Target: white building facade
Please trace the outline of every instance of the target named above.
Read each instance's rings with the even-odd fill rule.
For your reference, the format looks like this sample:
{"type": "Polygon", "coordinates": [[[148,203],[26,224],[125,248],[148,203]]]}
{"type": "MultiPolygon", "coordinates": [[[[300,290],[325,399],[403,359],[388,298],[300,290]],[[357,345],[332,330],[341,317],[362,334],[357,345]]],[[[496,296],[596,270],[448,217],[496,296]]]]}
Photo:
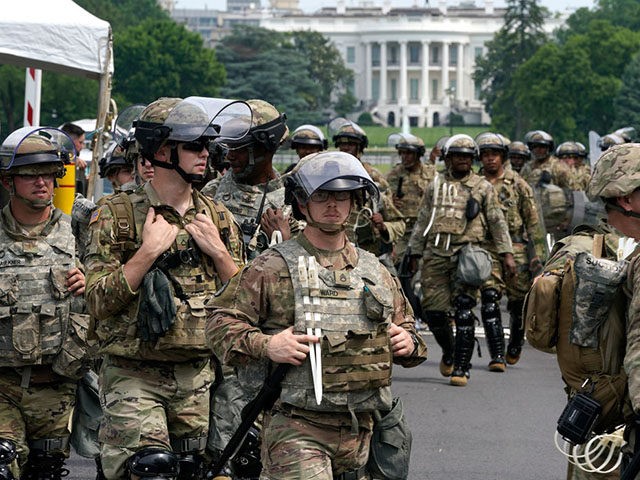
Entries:
{"type": "MultiPolygon", "coordinates": [[[[352,90],[360,105],[359,111],[369,111],[384,124],[399,127],[405,122],[412,126],[433,126],[448,123],[451,112],[460,115],[468,125],[489,124],[490,120],[479,97],[481,91],[472,78],[475,67],[475,59],[485,53],[485,45],[503,25],[504,9],[494,9],[492,1],[486,0],[483,8],[468,6],[447,8],[446,2],[440,1],[438,8],[346,8],[338,3],[337,8],[325,8],[313,14],[263,16],[259,24],[263,27],[279,31],[313,30],[321,33],[332,41],[342,54],[346,65],[355,72],[355,80],[352,90]]],[[[546,26],[550,32],[562,22],[556,18],[546,26]]]]}

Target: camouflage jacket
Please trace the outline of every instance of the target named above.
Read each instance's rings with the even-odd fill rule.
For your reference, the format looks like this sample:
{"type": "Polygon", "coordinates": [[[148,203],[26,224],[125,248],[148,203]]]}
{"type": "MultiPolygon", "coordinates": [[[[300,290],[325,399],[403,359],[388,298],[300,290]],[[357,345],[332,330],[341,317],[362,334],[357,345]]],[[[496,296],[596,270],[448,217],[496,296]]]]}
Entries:
{"type": "Polygon", "coordinates": [[[389,186],[387,181],[379,170],[374,167],[368,162],[362,162],[362,164],[369,175],[376,184],[380,190],[382,192],[386,191],[389,186]]]}
{"type": "Polygon", "coordinates": [[[197,191],[193,191],[192,204],[183,217],[171,207],[161,204],[156,192],[149,182],[134,192],[125,192],[112,197],[93,214],[90,225],[90,241],[86,258],[87,279],[86,296],[88,307],[95,320],[95,330],[100,342],[101,352],[136,359],[167,361],[182,361],[210,356],[210,352],[203,340],[191,334],[203,328],[204,300],[222,286],[215,270],[215,265],[209,257],[201,253],[199,265],[180,264],[170,269],[171,275],[189,299],[185,302],[176,299],[177,312],[175,324],[168,333],[155,344],[140,341],[137,331],[137,313],[141,290],[132,291],[124,275],[123,266],[140,246],[142,229],[147,212],[150,206],[161,212],[166,221],[179,227],[178,235],[171,249],[171,253],[188,248],[190,236],[184,228],[199,212],[208,215],[221,232],[228,230],[226,243],[233,260],[240,268],[243,264],[243,252],[239,232],[231,214],[225,207],[219,204],[215,207],[217,213],[209,212],[208,201],[197,191]],[[124,219],[116,212],[122,208],[132,215],[124,219]],[[130,236],[125,235],[132,229],[130,236]]]}
{"type": "Polygon", "coordinates": [[[586,191],[588,186],[591,175],[591,170],[589,166],[585,164],[581,164],[571,169],[571,190],[575,190],[586,191]]]}
{"type": "Polygon", "coordinates": [[[539,182],[544,171],[549,172],[551,179],[550,183],[562,188],[570,188],[572,180],[572,175],[570,169],[566,164],[555,157],[551,156],[543,162],[537,162],[533,160],[526,162],[522,168],[520,174],[531,186],[536,186],[539,182]]]}
{"type": "Polygon", "coordinates": [[[400,210],[404,216],[407,224],[407,232],[410,233],[416,220],[421,202],[428,185],[436,175],[435,165],[420,163],[419,167],[416,171],[408,172],[401,163],[396,165],[387,176],[387,180],[389,184],[389,190],[392,194],[394,198],[399,198],[402,202],[402,206],[400,210]],[[402,188],[400,192],[398,190],[399,181],[402,177],[402,188]]]}
{"type": "Polygon", "coordinates": [[[543,263],[546,256],[544,231],[540,222],[540,216],[535,201],[533,190],[514,170],[504,170],[504,174],[492,183],[506,219],[510,235],[513,243],[524,243],[532,239],[536,254],[543,263]]]}
{"type": "Polygon", "coordinates": [[[238,182],[233,175],[232,171],[228,170],[225,175],[209,182],[200,192],[216,201],[221,202],[231,211],[240,225],[243,235],[243,240],[250,258],[254,258],[268,247],[270,241],[265,234],[259,232],[253,243],[251,241],[252,236],[247,233],[256,226],[260,226],[260,218],[257,218],[266,191],[262,213],[268,208],[282,210],[284,215],[289,215],[289,224],[292,234],[296,232],[301,228],[300,223],[293,218],[290,206],[284,205],[284,186],[282,178],[274,169],[276,177],[265,185],[250,185],[238,182]]]}
{"type": "Polygon", "coordinates": [[[468,243],[477,244],[498,254],[513,253],[512,245],[506,220],[494,189],[489,182],[472,171],[463,179],[456,179],[448,173],[439,173],[426,190],[409,243],[412,255],[422,256],[427,249],[441,256],[452,256],[463,246],[468,243]],[[478,215],[467,221],[467,205],[473,198],[479,207],[478,215]],[[434,191],[437,186],[436,204],[434,206],[434,191]],[[423,235],[428,226],[429,228],[427,235],[423,235]]]}
{"type": "Polygon", "coordinates": [[[628,377],[628,383],[629,393],[634,411],[636,415],[640,414],[640,255],[637,255],[630,263],[628,270],[628,274],[626,286],[626,291],[629,303],[627,322],[627,340],[626,351],[624,359],[624,367],[628,377]]]}

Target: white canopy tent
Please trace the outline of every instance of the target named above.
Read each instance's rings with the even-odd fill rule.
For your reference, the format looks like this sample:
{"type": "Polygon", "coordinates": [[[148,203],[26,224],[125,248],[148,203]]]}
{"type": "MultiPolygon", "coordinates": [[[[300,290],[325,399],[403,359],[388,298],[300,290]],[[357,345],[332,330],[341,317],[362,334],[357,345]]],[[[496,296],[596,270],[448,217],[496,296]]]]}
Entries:
{"type": "MultiPolygon", "coordinates": [[[[113,75],[112,33],[109,23],[94,16],[70,0],[4,0],[2,4],[0,19],[0,64],[9,64],[29,68],[34,68],[87,77],[100,82],[96,128],[98,132],[103,132],[110,100],[112,75],[113,75]]],[[[102,155],[102,142],[96,141],[93,146],[93,165],[98,165],[97,161],[102,155]]],[[[91,172],[88,195],[93,195],[95,168],[91,172]]],[[[100,139],[103,135],[95,135],[94,138],[100,139]]]]}

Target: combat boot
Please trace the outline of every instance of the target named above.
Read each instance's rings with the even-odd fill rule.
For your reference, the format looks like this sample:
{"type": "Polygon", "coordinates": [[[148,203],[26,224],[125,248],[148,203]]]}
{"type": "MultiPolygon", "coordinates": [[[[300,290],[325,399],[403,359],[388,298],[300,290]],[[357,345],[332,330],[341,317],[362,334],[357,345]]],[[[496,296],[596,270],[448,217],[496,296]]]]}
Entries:
{"type": "Polygon", "coordinates": [[[457,328],[455,342],[454,364],[452,373],[450,379],[450,384],[454,386],[466,386],[470,377],[471,359],[475,342],[474,332],[475,326],[463,326],[457,328]]]}
{"type": "Polygon", "coordinates": [[[427,311],[425,313],[429,327],[435,338],[438,344],[442,349],[443,353],[440,361],[439,368],[441,375],[448,377],[452,374],[453,368],[453,359],[454,343],[453,328],[445,312],[441,311],[427,311]]]}
{"type": "Polygon", "coordinates": [[[506,369],[506,362],[504,357],[505,347],[504,333],[501,320],[500,308],[498,302],[501,296],[497,290],[492,288],[487,288],[481,292],[482,303],[481,312],[484,329],[491,360],[489,363],[489,370],[493,372],[504,372],[506,369]]]}
{"type": "Polygon", "coordinates": [[[32,450],[29,455],[25,470],[21,476],[21,480],[59,480],[69,475],[69,470],[65,468],[65,458],[64,454],[57,452],[47,452],[40,450],[32,450]]]}
{"type": "Polygon", "coordinates": [[[16,480],[12,473],[10,469],[11,464],[17,456],[17,451],[16,446],[14,442],[8,439],[0,438],[0,480],[16,480]]]}
{"type": "Polygon", "coordinates": [[[508,302],[508,309],[510,313],[510,338],[507,346],[506,361],[508,365],[514,365],[519,361],[521,354],[524,341],[524,327],[522,319],[522,313],[524,302],[523,300],[517,300],[508,302]]]}

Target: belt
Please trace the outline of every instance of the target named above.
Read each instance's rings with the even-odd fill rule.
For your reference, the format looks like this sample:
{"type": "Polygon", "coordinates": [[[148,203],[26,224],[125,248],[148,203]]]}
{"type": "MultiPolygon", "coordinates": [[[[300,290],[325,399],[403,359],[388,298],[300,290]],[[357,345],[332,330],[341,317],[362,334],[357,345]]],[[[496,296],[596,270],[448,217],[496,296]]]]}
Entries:
{"type": "Polygon", "coordinates": [[[150,360],[139,360],[113,355],[108,355],[108,363],[116,367],[129,369],[138,367],[141,365],[147,365],[154,368],[161,367],[172,367],[180,365],[192,365],[194,368],[203,367],[210,361],[208,358],[200,358],[188,360],[181,362],[150,360]]]}

